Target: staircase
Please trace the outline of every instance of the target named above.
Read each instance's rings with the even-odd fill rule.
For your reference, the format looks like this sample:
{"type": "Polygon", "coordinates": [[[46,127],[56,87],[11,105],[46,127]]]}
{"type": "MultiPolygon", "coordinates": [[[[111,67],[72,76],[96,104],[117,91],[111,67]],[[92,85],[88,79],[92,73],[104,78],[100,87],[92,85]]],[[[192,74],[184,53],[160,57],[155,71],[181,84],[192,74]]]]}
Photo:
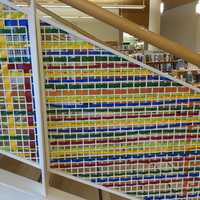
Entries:
{"type": "MultiPolygon", "coordinates": [[[[199,161],[200,89],[193,85],[162,71],[137,60],[107,45],[87,32],[82,30],[32,1],[30,7],[17,7],[13,2],[0,0],[1,5],[0,20],[0,132],[0,151],[1,155],[0,166],[0,174],[8,174],[11,180],[22,180],[18,184],[2,181],[7,187],[11,184],[15,191],[24,180],[26,187],[19,189],[23,192],[27,190],[29,194],[40,195],[44,198],[51,199],[64,195],[62,199],[96,199],[100,200],[117,199],[143,199],[147,200],[162,199],[199,199],[200,178],[199,161]],[[38,190],[30,191],[31,184],[35,184],[38,190]],[[41,13],[48,14],[52,18],[42,18],[41,13]]],[[[174,52],[179,56],[195,65],[199,64],[199,58],[195,53],[183,54],[177,52],[171,42],[170,54],[174,52]]],[[[67,1],[62,0],[70,5],[75,6],[82,5],[80,0],[67,1]]],[[[106,15],[101,8],[97,8],[99,16],[105,14],[101,19],[106,19],[106,15]]],[[[89,13],[89,7],[96,6],[83,1],[88,7],[84,11],[89,13]]],[[[158,46],[168,50],[163,45],[164,38],[158,46]]],[[[147,39],[154,44],[155,40],[147,39]]],[[[141,37],[145,37],[141,29],[141,37]]],[[[183,48],[185,53],[190,50],[183,48]]],[[[8,188],[1,188],[6,192],[8,188]]]]}

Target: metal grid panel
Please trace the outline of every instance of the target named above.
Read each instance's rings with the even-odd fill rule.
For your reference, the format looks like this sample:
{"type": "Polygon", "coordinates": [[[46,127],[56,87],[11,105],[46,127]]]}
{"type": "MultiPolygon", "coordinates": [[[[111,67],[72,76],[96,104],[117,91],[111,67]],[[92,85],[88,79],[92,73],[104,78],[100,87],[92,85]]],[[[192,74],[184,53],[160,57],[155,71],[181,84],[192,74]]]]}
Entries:
{"type": "Polygon", "coordinates": [[[8,7],[1,4],[0,7],[0,149],[10,152],[33,161],[39,161],[38,152],[37,137],[35,113],[34,98],[33,84],[29,37],[27,16],[8,7]]]}
{"type": "Polygon", "coordinates": [[[109,51],[101,49],[66,32],[51,26],[45,23],[41,23],[44,70],[45,70],[46,90],[51,167],[63,170],[67,173],[86,179],[98,184],[149,200],[154,199],[198,199],[200,195],[200,172],[199,131],[200,119],[199,115],[200,103],[200,94],[167,78],[163,77],[115,55],[109,51]]]}

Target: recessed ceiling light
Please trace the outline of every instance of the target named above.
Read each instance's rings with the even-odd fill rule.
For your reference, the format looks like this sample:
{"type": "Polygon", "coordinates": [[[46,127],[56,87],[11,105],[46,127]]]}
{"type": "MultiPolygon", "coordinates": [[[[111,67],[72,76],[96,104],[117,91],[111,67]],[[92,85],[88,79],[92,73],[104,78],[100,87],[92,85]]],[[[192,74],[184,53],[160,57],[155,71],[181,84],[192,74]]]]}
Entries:
{"type": "Polygon", "coordinates": [[[163,14],[165,8],[165,4],[162,2],[161,1],[160,8],[160,13],[163,14]]]}
{"type": "Polygon", "coordinates": [[[196,6],[196,13],[199,14],[200,14],[200,0],[199,0],[196,6]]]}

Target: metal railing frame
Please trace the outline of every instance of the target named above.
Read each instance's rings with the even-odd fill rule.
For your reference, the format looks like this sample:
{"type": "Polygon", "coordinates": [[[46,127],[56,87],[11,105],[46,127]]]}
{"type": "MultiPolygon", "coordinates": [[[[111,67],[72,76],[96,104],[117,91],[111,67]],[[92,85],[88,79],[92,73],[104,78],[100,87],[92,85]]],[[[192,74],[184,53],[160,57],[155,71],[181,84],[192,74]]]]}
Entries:
{"type": "Polygon", "coordinates": [[[45,95],[43,71],[41,44],[40,26],[39,21],[41,19],[45,22],[51,24],[51,25],[75,35],[80,38],[94,45],[111,52],[116,55],[125,59],[129,62],[134,63],[159,75],[167,78],[191,89],[196,92],[200,92],[200,89],[197,88],[181,80],[179,80],[169,75],[158,70],[128,56],[108,46],[86,32],[73,26],[66,26],[71,23],[66,20],[61,18],[54,13],[51,12],[37,4],[36,4],[35,0],[31,0],[31,6],[25,8],[19,7],[12,3],[5,0],[0,0],[0,3],[4,4],[26,14],[27,14],[30,25],[30,34],[31,52],[32,65],[34,66],[33,73],[35,96],[36,109],[37,121],[37,127],[39,135],[39,145],[40,163],[35,163],[19,157],[8,152],[0,151],[0,155],[1,154],[5,155],[11,158],[40,169],[42,174],[41,195],[46,196],[48,195],[49,182],[48,175],[49,173],[56,174],[69,179],[92,187],[106,192],[120,196],[120,197],[132,200],[137,200],[129,195],[113,190],[107,188],[103,186],[98,185],[67,174],[64,172],[50,168],[48,137],[47,119],[45,99],[45,95]],[[51,18],[47,18],[37,17],[37,12],[36,7],[42,12],[51,16],[51,18]]]}

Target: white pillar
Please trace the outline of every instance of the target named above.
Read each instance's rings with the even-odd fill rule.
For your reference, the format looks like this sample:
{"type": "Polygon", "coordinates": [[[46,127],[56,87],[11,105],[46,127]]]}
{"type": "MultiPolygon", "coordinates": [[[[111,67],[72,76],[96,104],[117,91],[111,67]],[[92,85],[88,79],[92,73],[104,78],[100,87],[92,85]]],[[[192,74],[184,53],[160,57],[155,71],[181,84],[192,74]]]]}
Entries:
{"type": "MultiPolygon", "coordinates": [[[[160,5],[162,1],[160,0],[150,0],[149,18],[149,30],[156,33],[160,34],[161,17],[160,9],[160,5]]],[[[157,50],[158,50],[157,48],[151,45],[150,44],[148,49],[152,51],[157,50]]]]}
{"type": "Polygon", "coordinates": [[[41,41],[40,24],[39,18],[37,13],[36,4],[36,0],[31,0],[30,2],[29,15],[29,26],[30,38],[31,56],[32,66],[33,80],[33,84],[35,95],[35,104],[36,114],[37,128],[38,138],[39,158],[39,162],[41,170],[42,180],[42,195],[46,197],[48,195],[49,181],[48,171],[49,165],[48,139],[48,131],[46,111],[45,88],[44,74],[43,70],[42,55],[41,41]]]}
{"type": "Polygon", "coordinates": [[[199,54],[200,52],[200,15],[197,15],[197,19],[196,34],[196,50],[199,54]]]}

